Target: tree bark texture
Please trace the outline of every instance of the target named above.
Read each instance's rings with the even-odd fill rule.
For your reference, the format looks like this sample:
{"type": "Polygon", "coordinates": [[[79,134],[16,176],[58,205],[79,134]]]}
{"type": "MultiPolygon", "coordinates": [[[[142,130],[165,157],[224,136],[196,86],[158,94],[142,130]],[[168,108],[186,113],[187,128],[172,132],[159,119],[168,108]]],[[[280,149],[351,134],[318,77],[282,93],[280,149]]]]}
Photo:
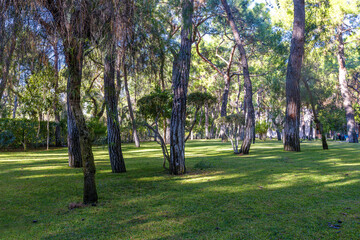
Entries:
{"type": "Polygon", "coordinates": [[[305,26],[305,9],[304,0],[293,0],[294,4],[294,17],[293,30],[291,44],[290,55],[288,63],[286,81],[286,102],[285,133],[285,138],[284,151],[300,151],[300,139],[299,135],[300,117],[300,92],[299,83],[301,75],[301,69],[302,61],[304,53],[304,44],[305,36],[304,38],[305,26]]]}
{"type": "Polygon", "coordinates": [[[68,80],[68,89],[67,89],[69,105],[69,109],[74,117],[76,125],[79,131],[81,153],[84,177],[84,189],[83,202],[86,204],[97,202],[98,199],[95,181],[95,174],[96,170],[92,148],[92,142],[90,138],[90,134],[85,122],[85,119],[81,107],[80,96],[81,96],[80,92],[82,76],[83,50],[83,43],[71,38],[71,43],[64,39],[64,45],[65,59],[68,66],[69,75],[68,80]]]}
{"type": "Polygon", "coordinates": [[[254,109],[252,101],[252,85],[249,72],[247,59],[246,54],[242,40],[237,26],[236,25],[235,21],[229,6],[226,0],[221,0],[223,6],[227,15],[228,20],[234,36],[240,56],[240,61],[244,78],[245,98],[246,112],[245,116],[246,118],[246,122],[245,124],[246,128],[243,142],[241,148],[241,153],[245,154],[249,153],[254,130],[255,126],[255,116],[254,109]]]}
{"type": "Polygon", "coordinates": [[[170,173],[177,175],[186,173],[185,160],[185,143],[184,139],[185,131],[186,105],[186,100],[190,69],[192,36],[192,20],[194,0],[182,0],[182,17],[181,46],[178,54],[174,59],[172,75],[173,101],[170,129],[170,162],[169,167],[170,173]]]}
{"type": "Polygon", "coordinates": [[[337,58],[339,66],[339,77],[338,75],[339,81],[340,89],[343,100],[343,104],[346,114],[347,128],[347,132],[350,144],[351,143],[358,143],[358,140],[355,129],[356,129],[356,124],[354,118],[354,111],[352,106],[351,99],[348,88],[347,83],[346,77],[347,75],[347,71],[345,63],[344,43],[343,41],[342,30],[343,30],[341,26],[340,25],[337,29],[337,36],[336,36],[338,44],[337,58]]]}
{"type": "Polygon", "coordinates": [[[117,90],[115,86],[115,66],[116,53],[114,44],[111,43],[109,49],[106,50],[106,54],[104,60],[104,94],[106,106],[107,120],[107,132],[108,148],[111,167],[113,173],[119,173],[126,172],[125,162],[123,156],[121,146],[121,139],[118,112],[117,90]]]}
{"type": "MultiPolygon", "coordinates": [[[[70,107],[69,95],[68,93],[67,100],[67,122],[68,134],[67,138],[68,148],[68,154],[69,158],[68,162],[70,167],[78,168],[82,167],[82,160],[81,153],[80,140],[79,131],[76,125],[76,122],[70,107]]],[[[71,87],[67,86],[68,90],[71,87]]],[[[69,80],[68,83],[69,84],[69,80]]]]}

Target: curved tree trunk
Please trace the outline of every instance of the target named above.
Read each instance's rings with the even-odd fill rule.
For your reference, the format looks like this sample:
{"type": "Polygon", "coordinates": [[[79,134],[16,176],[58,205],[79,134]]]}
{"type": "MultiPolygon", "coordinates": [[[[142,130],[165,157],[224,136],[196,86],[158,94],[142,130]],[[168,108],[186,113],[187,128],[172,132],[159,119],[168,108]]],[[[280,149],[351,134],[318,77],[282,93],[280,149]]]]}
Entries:
{"type": "Polygon", "coordinates": [[[173,95],[173,103],[170,128],[170,161],[169,165],[170,173],[178,175],[186,173],[185,160],[185,143],[184,139],[185,131],[186,105],[186,100],[190,69],[192,37],[192,20],[194,0],[182,0],[182,18],[181,45],[180,50],[174,61],[173,65],[172,80],[174,97],[173,95]]]}
{"type": "Polygon", "coordinates": [[[248,68],[248,64],[245,50],[241,39],[240,34],[233,17],[232,13],[226,0],[221,0],[223,6],[227,15],[228,20],[234,36],[237,46],[239,52],[241,57],[240,58],[241,65],[244,78],[245,98],[246,106],[247,110],[246,111],[246,127],[244,139],[242,143],[241,149],[241,153],[245,154],[249,153],[255,125],[255,116],[254,109],[252,101],[252,85],[248,68]]]}
{"type": "Polygon", "coordinates": [[[68,66],[69,75],[68,80],[68,89],[67,89],[69,105],[69,112],[71,112],[74,117],[77,127],[79,131],[81,154],[83,166],[84,178],[84,189],[83,202],[86,204],[97,202],[98,198],[96,189],[95,178],[95,172],[96,172],[92,148],[92,142],[90,138],[90,134],[86,125],[84,116],[81,108],[80,95],[82,75],[82,69],[83,53],[82,42],[79,42],[72,38],[70,42],[64,39],[64,45],[65,59],[68,66]]]}
{"type": "Polygon", "coordinates": [[[337,29],[337,33],[338,32],[336,37],[338,42],[338,47],[337,58],[339,66],[339,82],[341,93],[343,100],[343,105],[346,113],[347,129],[347,133],[349,138],[349,142],[352,143],[358,143],[358,140],[355,129],[356,129],[356,126],[354,118],[354,111],[352,107],[351,100],[351,99],[348,88],[346,79],[347,71],[345,63],[344,42],[343,43],[342,31],[343,31],[341,26],[340,25],[337,29]]]}
{"type": "Polygon", "coordinates": [[[111,46],[106,51],[106,55],[104,59],[104,91],[106,106],[107,120],[107,124],[108,136],[107,136],[110,161],[113,174],[114,173],[119,173],[126,172],[125,164],[122,152],[121,145],[120,128],[118,115],[117,102],[117,93],[115,85],[115,56],[116,52],[115,47],[111,42],[111,46]]]}
{"type": "Polygon", "coordinates": [[[140,143],[137,131],[135,120],[133,112],[133,110],[130,95],[128,88],[127,73],[127,67],[125,63],[123,67],[124,77],[124,84],[127,100],[129,112],[130,117],[132,122],[132,126],[133,134],[135,145],[136,147],[140,147],[140,143]]]}
{"type": "Polygon", "coordinates": [[[286,108],[285,129],[285,138],[284,151],[300,151],[300,139],[299,135],[300,117],[300,92],[299,83],[301,75],[301,70],[302,60],[304,53],[304,44],[305,36],[304,38],[305,26],[305,9],[304,0],[293,0],[294,4],[294,18],[292,38],[291,44],[290,55],[288,63],[286,81],[286,108]]]}

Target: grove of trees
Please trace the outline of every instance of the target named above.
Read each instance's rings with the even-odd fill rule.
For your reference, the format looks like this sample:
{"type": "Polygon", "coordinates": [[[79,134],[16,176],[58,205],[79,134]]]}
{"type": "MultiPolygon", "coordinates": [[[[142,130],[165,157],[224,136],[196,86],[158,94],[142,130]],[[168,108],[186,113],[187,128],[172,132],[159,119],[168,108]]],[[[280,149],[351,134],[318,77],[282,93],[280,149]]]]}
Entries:
{"type": "Polygon", "coordinates": [[[231,141],[235,154],[249,154],[256,137],[263,139],[269,136],[284,141],[284,151],[300,151],[301,140],[322,138],[323,149],[328,149],[327,139],[345,135],[349,143],[358,143],[360,108],[360,1],[316,0],[278,0],[266,1],[244,0],[172,0],[160,1],[110,0],[37,0],[33,1],[15,0],[0,0],[0,149],[10,148],[68,147],[69,167],[84,169],[84,204],[92,204],[98,201],[95,178],[96,169],[92,145],[107,144],[112,173],[126,173],[126,156],[122,154],[121,143],[130,142],[141,148],[141,141],[158,141],[164,156],[163,166],[172,174],[179,175],[186,173],[185,144],[191,138],[209,139],[220,138],[224,141],[231,141]]]}

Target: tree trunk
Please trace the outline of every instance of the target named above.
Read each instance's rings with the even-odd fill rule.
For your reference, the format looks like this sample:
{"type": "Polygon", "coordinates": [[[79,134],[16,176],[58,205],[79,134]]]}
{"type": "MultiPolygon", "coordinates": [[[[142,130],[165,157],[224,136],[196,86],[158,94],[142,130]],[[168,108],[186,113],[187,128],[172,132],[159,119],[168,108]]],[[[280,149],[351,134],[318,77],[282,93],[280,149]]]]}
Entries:
{"type": "Polygon", "coordinates": [[[133,110],[130,95],[128,88],[127,73],[127,66],[125,63],[123,67],[124,73],[124,84],[127,100],[129,112],[132,123],[132,128],[135,145],[136,147],[140,147],[140,143],[137,131],[135,120],[133,112],[133,110]]]}
{"type": "Polygon", "coordinates": [[[107,128],[108,136],[107,134],[109,156],[112,170],[113,173],[119,173],[126,172],[125,164],[122,152],[121,145],[121,137],[119,121],[118,112],[117,93],[115,85],[115,53],[116,53],[114,44],[111,43],[109,49],[106,50],[106,54],[104,60],[104,94],[106,106],[107,120],[107,128]]]}
{"type": "Polygon", "coordinates": [[[173,94],[174,92],[170,129],[171,133],[170,140],[170,162],[169,166],[171,174],[183,174],[186,172],[185,161],[185,142],[184,142],[186,110],[186,100],[190,69],[192,37],[192,20],[194,0],[182,0],[182,18],[181,45],[180,50],[174,61],[172,74],[173,94]]]}
{"type": "Polygon", "coordinates": [[[85,204],[94,203],[98,200],[95,181],[95,175],[96,169],[92,149],[92,143],[90,136],[81,107],[80,97],[82,74],[83,53],[82,42],[70,38],[70,40],[64,38],[64,48],[65,58],[68,68],[69,74],[67,88],[69,111],[74,118],[79,132],[81,153],[84,177],[84,190],[83,201],[85,204]]]}
{"type": "Polygon", "coordinates": [[[47,146],[46,144],[47,150],[49,150],[50,136],[49,122],[50,120],[50,113],[48,109],[47,116],[47,146]]]}
{"type": "MultiPolygon", "coordinates": [[[[323,127],[319,119],[318,118],[317,112],[315,108],[315,101],[311,92],[310,88],[305,79],[302,79],[305,87],[308,93],[310,99],[310,103],[312,108],[314,119],[315,124],[316,122],[316,129],[319,130],[320,133],[322,137],[321,136],[323,149],[324,150],[328,149],[328,146],[325,133],[323,131],[323,127]]],[[[304,126],[304,134],[305,132],[305,124],[304,126]]]]}
{"type": "MultiPolygon", "coordinates": [[[[79,131],[76,125],[76,122],[70,107],[69,95],[68,93],[67,100],[67,123],[68,133],[67,140],[68,146],[69,166],[71,167],[78,168],[82,167],[82,161],[80,144],[80,140],[79,131]]],[[[69,90],[70,86],[68,86],[69,90]]]]}
{"type": "Polygon", "coordinates": [[[295,151],[299,152],[300,150],[299,125],[300,127],[300,93],[299,82],[301,75],[301,70],[302,60],[304,53],[304,47],[305,15],[305,9],[304,0],[293,0],[294,4],[294,18],[293,29],[290,53],[287,70],[286,83],[286,108],[285,129],[285,138],[284,151],[295,151]]]}
{"type": "MultiPolygon", "coordinates": [[[[60,119],[60,115],[57,108],[58,106],[59,99],[58,98],[58,85],[59,75],[58,62],[59,58],[58,49],[58,41],[56,40],[53,45],[54,51],[54,66],[55,74],[54,93],[54,98],[53,107],[55,122],[56,125],[55,130],[55,144],[57,147],[61,146],[61,134],[60,119]]],[[[81,159],[80,162],[81,164],[81,159]]]]}
{"type": "Polygon", "coordinates": [[[283,140],[281,138],[281,132],[277,129],[276,128],[277,137],[278,141],[279,141],[283,140]]]}
{"type": "Polygon", "coordinates": [[[313,121],[311,118],[310,122],[309,131],[309,140],[312,140],[313,138],[313,121]]]}
{"type": "Polygon", "coordinates": [[[252,85],[248,68],[248,64],[245,50],[241,39],[240,34],[233,17],[232,13],[226,0],[221,0],[223,6],[227,15],[228,20],[234,36],[240,56],[240,60],[243,74],[244,78],[245,98],[246,106],[247,109],[246,114],[246,127],[244,140],[241,147],[241,153],[248,154],[250,150],[251,142],[253,138],[254,129],[255,125],[255,116],[254,109],[252,101],[252,85]]]}
{"type": "Polygon", "coordinates": [[[166,124],[167,122],[166,127],[166,139],[165,143],[168,144],[170,144],[170,131],[171,133],[170,129],[171,121],[170,119],[166,119],[166,124]]]}
{"type": "Polygon", "coordinates": [[[209,132],[209,107],[207,102],[206,102],[204,107],[205,109],[205,137],[206,139],[210,139],[209,132]]]}
{"type": "MultiPolygon", "coordinates": [[[[227,108],[228,98],[230,86],[230,77],[228,76],[226,76],[225,83],[224,91],[223,93],[222,100],[221,109],[220,113],[221,117],[225,117],[227,114],[227,108]]],[[[226,129],[225,125],[221,125],[220,128],[220,135],[222,139],[223,142],[228,140],[225,133],[226,129]]]]}
{"type": "Polygon", "coordinates": [[[337,58],[339,66],[339,82],[341,93],[343,100],[343,104],[346,114],[347,128],[347,132],[349,140],[349,143],[358,143],[358,139],[356,133],[356,126],[354,118],[354,111],[352,107],[351,99],[348,88],[346,79],[347,71],[345,63],[344,45],[342,33],[343,29],[340,25],[337,29],[337,33],[338,32],[336,37],[338,42],[338,47],[337,58]]]}

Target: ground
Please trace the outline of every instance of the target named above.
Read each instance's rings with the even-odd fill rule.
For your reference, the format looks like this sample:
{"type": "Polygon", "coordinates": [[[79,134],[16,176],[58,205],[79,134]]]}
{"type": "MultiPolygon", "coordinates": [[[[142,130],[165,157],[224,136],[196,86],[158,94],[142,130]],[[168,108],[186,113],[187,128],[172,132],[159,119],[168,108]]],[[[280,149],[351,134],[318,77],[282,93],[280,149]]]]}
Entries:
{"type": "Polygon", "coordinates": [[[112,175],[106,146],[94,147],[97,170],[96,176],[99,201],[97,206],[69,209],[69,204],[81,202],[82,196],[82,169],[70,169],[67,165],[67,148],[46,151],[20,152],[0,152],[0,239],[360,239],[360,173],[359,144],[330,142],[328,151],[322,151],[320,142],[302,143],[301,148],[302,152],[283,152],[281,143],[276,141],[258,142],[251,147],[251,154],[247,156],[233,155],[230,143],[222,143],[217,140],[203,141],[189,141],[186,146],[186,162],[188,174],[181,176],[170,176],[162,168],[162,157],[159,146],[155,143],[142,143],[142,147],[138,149],[129,143],[122,146],[128,173],[112,175]]]}

